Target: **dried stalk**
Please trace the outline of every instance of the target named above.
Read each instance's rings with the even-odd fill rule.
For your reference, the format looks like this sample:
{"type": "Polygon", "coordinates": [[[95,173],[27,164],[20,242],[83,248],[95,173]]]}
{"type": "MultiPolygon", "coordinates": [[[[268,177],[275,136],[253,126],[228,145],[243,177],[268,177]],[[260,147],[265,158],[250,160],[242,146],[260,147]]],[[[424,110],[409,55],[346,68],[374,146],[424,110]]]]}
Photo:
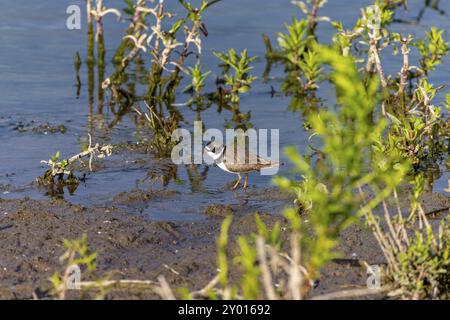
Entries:
{"type": "Polygon", "coordinates": [[[259,236],[256,241],[256,247],[258,255],[261,270],[262,274],[262,280],[265,292],[267,299],[272,300],[277,300],[277,296],[274,289],[273,285],[271,272],[267,263],[267,254],[263,237],[259,236]]]}
{"type": "Polygon", "coordinates": [[[308,18],[309,18],[308,25],[308,34],[310,35],[314,35],[317,24],[317,19],[319,7],[320,0],[313,0],[313,8],[311,14],[308,18]]]}
{"type": "MultiPolygon", "coordinates": [[[[327,300],[344,299],[362,297],[372,295],[385,294],[389,292],[391,292],[392,288],[390,287],[381,287],[383,288],[375,289],[362,289],[344,290],[336,292],[329,293],[317,296],[311,298],[311,300],[327,300]]],[[[396,295],[400,295],[400,293],[396,293],[396,295]]]]}

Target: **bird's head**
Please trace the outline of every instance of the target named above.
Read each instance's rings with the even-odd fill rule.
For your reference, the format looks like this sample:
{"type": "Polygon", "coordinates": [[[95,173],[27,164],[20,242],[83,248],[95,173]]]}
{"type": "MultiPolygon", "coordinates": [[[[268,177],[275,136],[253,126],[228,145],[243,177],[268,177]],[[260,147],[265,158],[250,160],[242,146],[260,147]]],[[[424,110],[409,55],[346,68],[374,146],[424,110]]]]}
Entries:
{"type": "Polygon", "coordinates": [[[225,148],[222,143],[215,141],[210,141],[210,142],[206,144],[205,148],[204,148],[206,152],[211,158],[215,160],[219,159],[222,155],[225,149],[225,148]]]}

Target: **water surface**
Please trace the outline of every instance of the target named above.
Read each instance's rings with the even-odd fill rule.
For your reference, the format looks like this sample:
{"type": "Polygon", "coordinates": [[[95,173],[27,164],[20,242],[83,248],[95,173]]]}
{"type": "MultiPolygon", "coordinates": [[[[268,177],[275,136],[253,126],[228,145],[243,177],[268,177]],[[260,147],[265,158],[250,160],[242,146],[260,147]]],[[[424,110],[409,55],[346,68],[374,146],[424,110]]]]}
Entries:
{"type": "MultiPolygon", "coordinates": [[[[5,0],[0,16],[0,158],[0,198],[15,198],[27,196],[38,199],[47,199],[46,190],[33,185],[34,179],[45,171],[40,162],[59,150],[64,157],[78,153],[85,142],[89,131],[96,141],[113,144],[138,141],[133,113],[126,115],[112,128],[107,127],[116,117],[106,105],[100,113],[97,99],[90,105],[87,84],[85,15],[82,30],[67,30],[65,24],[67,16],[65,12],[68,5],[77,4],[84,9],[84,1],[56,1],[44,0],[32,2],[23,0],[5,0]],[[25,126],[34,127],[46,123],[53,125],[65,125],[67,133],[33,132],[21,132],[16,129],[25,126]],[[80,72],[82,86],[78,97],[77,92],[74,64],[75,53],[80,52],[83,62],[80,72]]],[[[202,65],[214,72],[206,89],[214,90],[214,78],[221,74],[212,51],[224,51],[231,47],[239,51],[247,48],[250,55],[258,56],[252,73],[259,77],[250,93],[242,96],[241,112],[251,111],[251,122],[255,128],[280,129],[280,148],[295,144],[302,153],[306,150],[309,134],[302,129],[302,114],[287,111],[290,98],[279,94],[272,96],[271,86],[278,90],[283,76],[283,69],[273,68],[269,82],[261,80],[266,64],[261,34],[266,32],[275,42],[277,32],[284,31],[284,23],[290,21],[292,16],[302,17],[302,13],[286,0],[224,0],[207,11],[204,21],[210,34],[203,42],[202,65]]],[[[143,214],[152,219],[202,219],[202,209],[210,204],[241,203],[245,200],[257,210],[279,209],[284,202],[258,197],[236,196],[225,188],[226,183],[234,178],[215,167],[200,166],[193,171],[205,177],[201,181],[189,179],[192,171],[183,166],[175,167],[168,162],[143,153],[119,153],[105,160],[100,170],[88,176],[86,183],[82,183],[74,194],[65,193],[64,197],[69,201],[86,205],[108,205],[117,193],[134,189],[169,189],[178,192],[174,197],[156,200],[144,208],[131,208],[132,213],[143,214]],[[175,170],[177,176],[165,185],[148,177],[167,174],[175,170]]],[[[359,16],[359,8],[372,2],[341,0],[328,3],[321,14],[343,22],[349,29],[359,16]]],[[[448,29],[450,25],[448,16],[427,8],[420,23],[416,25],[396,23],[391,29],[421,37],[431,26],[448,29]]],[[[219,114],[214,106],[200,114],[180,106],[184,119],[183,126],[191,130],[193,121],[201,117],[206,127],[223,129],[231,118],[231,113],[223,112],[219,114]]],[[[106,77],[113,71],[111,59],[127,25],[124,21],[119,22],[114,16],[105,19],[105,40],[107,52],[106,77]]],[[[448,58],[430,78],[437,85],[450,82],[450,62],[448,58]]],[[[271,187],[271,177],[251,175],[251,190],[264,190],[271,187]]],[[[424,6],[424,1],[409,1],[409,12],[397,16],[408,20],[416,16],[424,6]]],[[[400,57],[384,59],[384,66],[389,74],[401,68],[400,57]]],[[[320,41],[329,41],[333,31],[331,25],[321,24],[318,35],[320,41]]],[[[447,185],[448,176],[445,172],[435,184],[438,191],[442,191],[447,185]]],[[[325,86],[321,96],[333,102],[333,92],[325,86]]],[[[167,1],[168,7],[180,12],[178,1],[167,1]]],[[[450,11],[450,0],[440,1],[440,8],[450,11]]],[[[106,6],[122,6],[122,1],[105,1],[106,6]]],[[[184,103],[189,97],[180,93],[176,103],[184,103]]],[[[286,174],[290,168],[287,160],[283,158],[287,165],[281,168],[281,173],[286,174]]],[[[412,59],[418,56],[413,52],[412,59]]]]}

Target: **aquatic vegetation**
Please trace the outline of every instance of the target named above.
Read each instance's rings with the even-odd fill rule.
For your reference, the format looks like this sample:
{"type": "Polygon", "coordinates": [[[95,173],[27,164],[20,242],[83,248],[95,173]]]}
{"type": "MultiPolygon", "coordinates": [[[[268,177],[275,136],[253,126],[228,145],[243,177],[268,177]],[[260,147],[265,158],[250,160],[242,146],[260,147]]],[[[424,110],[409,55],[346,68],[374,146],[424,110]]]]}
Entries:
{"type": "Polygon", "coordinates": [[[146,111],[142,111],[135,108],[135,112],[140,116],[145,117],[147,126],[151,129],[153,134],[151,138],[150,147],[156,154],[162,157],[168,156],[171,154],[172,150],[176,143],[176,142],[172,140],[172,133],[179,127],[179,123],[181,115],[177,111],[173,110],[168,116],[164,116],[163,112],[157,112],[154,107],[151,106],[146,103],[146,111]]]}
{"type": "Polygon", "coordinates": [[[443,36],[444,30],[440,30],[434,27],[430,31],[426,33],[427,38],[423,40],[420,39],[416,41],[415,45],[418,49],[422,57],[420,61],[422,72],[427,73],[431,71],[435,70],[436,66],[442,62],[443,57],[447,54],[450,49],[449,47],[450,43],[444,41],[443,36]]]}
{"type": "Polygon", "coordinates": [[[246,49],[238,55],[234,49],[230,49],[227,53],[214,52],[215,56],[223,62],[223,74],[225,78],[225,84],[229,86],[229,88],[225,89],[225,95],[230,97],[231,102],[235,104],[239,103],[239,94],[241,94],[249,91],[251,87],[251,83],[258,78],[248,73],[254,68],[249,65],[257,58],[255,57],[249,57],[246,49]],[[233,74],[229,72],[233,70],[233,74]]]}
{"type": "Polygon", "coordinates": [[[112,153],[112,145],[106,145],[102,146],[98,143],[93,146],[91,141],[85,150],[67,159],[60,159],[60,152],[58,152],[47,161],[40,161],[50,167],[44,174],[43,176],[37,178],[36,181],[39,185],[53,185],[56,177],[58,184],[68,185],[72,184],[77,185],[79,181],[77,177],[74,174],[74,167],[75,163],[83,158],[87,157],[89,158],[88,165],[89,170],[92,171],[92,163],[95,158],[101,159],[110,156],[112,153]]]}
{"type": "MultiPolygon", "coordinates": [[[[414,39],[411,35],[405,36],[389,31],[388,27],[393,22],[395,11],[400,5],[405,6],[405,1],[376,1],[374,6],[362,10],[362,15],[353,28],[347,31],[339,21],[330,22],[337,32],[333,37],[332,45],[340,51],[343,56],[349,56],[363,68],[362,77],[368,84],[375,75],[381,83],[382,100],[380,103],[381,115],[389,119],[388,137],[384,143],[386,150],[399,149],[406,159],[411,159],[415,169],[436,163],[447,149],[445,141],[448,137],[446,121],[439,107],[433,103],[442,87],[435,88],[428,81],[428,73],[441,63],[449,49],[449,45],[444,39],[443,31],[433,27],[426,35],[425,39],[414,39]],[[403,63],[398,73],[392,75],[386,74],[380,57],[389,47],[395,55],[401,52],[403,63]],[[410,56],[410,51],[417,48],[420,55],[416,67],[410,56]]],[[[315,38],[308,31],[308,19],[300,20],[293,18],[292,24],[287,26],[288,32],[279,34],[278,40],[280,49],[274,51],[269,39],[265,37],[268,65],[267,74],[272,63],[281,62],[285,65],[286,76],[280,88],[282,92],[293,97],[289,109],[302,111],[305,115],[309,112],[316,112],[317,107],[322,105],[311,90],[317,90],[323,80],[320,62],[314,49],[315,38]]],[[[378,113],[375,108],[372,117],[379,118],[378,113]]]]}
{"type": "Polygon", "coordinates": [[[408,169],[408,163],[403,161],[398,153],[390,153],[374,152],[381,143],[381,138],[386,122],[373,123],[368,116],[377,104],[378,81],[374,78],[366,88],[350,56],[346,58],[332,49],[316,46],[315,49],[323,64],[332,66],[331,82],[335,85],[340,108],[338,114],[325,110],[309,115],[310,128],[322,141],[323,164],[314,166],[309,160],[297,154],[295,148],[288,149],[287,154],[296,167],[296,172],[303,175],[303,181],[295,181],[280,177],[275,178],[277,183],[282,189],[297,193],[298,201],[308,213],[308,230],[303,224],[297,210],[293,208],[286,210],[284,214],[289,222],[289,244],[283,245],[280,236],[280,224],[275,225],[270,231],[257,216],[258,233],[250,237],[239,237],[237,242],[241,252],[232,258],[241,271],[242,277],[233,283],[228,277],[227,234],[231,221],[231,217],[225,219],[218,242],[218,263],[219,273],[216,280],[210,282],[206,291],[190,293],[186,290],[181,290],[185,298],[194,298],[205,297],[227,299],[300,299],[308,297],[308,293],[323,266],[340,255],[334,250],[338,242],[340,232],[358,220],[366,212],[376,207],[386,199],[403,179],[408,169]],[[376,191],[375,196],[367,201],[362,197],[357,195],[358,190],[369,187],[376,191]],[[367,163],[367,153],[371,161],[367,163]],[[366,170],[368,164],[371,170],[366,170]]]}
{"type": "MultiPolygon", "coordinates": [[[[287,72],[304,69],[302,67],[308,66],[310,70],[317,63],[311,63],[315,55],[304,56],[312,49],[312,45],[315,41],[314,35],[309,33],[308,32],[308,21],[304,20],[297,20],[294,16],[291,25],[286,24],[287,33],[278,33],[278,38],[277,38],[279,49],[273,49],[269,38],[264,35],[264,39],[266,47],[266,57],[268,61],[268,68],[266,71],[266,75],[270,70],[271,63],[282,62],[285,66],[286,73],[287,72]]],[[[312,78],[311,72],[309,72],[310,76],[306,78],[312,78]]],[[[299,76],[302,76],[300,72],[299,76]]]]}
{"type": "Polygon", "coordinates": [[[279,32],[277,38],[278,48],[273,48],[269,38],[265,35],[262,36],[266,47],[266,57],[267,63],[263,78],[267,79],[274,64],[282,63],[285,69],[286,75],[280,87],[280,92],[293,97],[289,105],[289,109],[295,111],[303,110],[307,112],[315,110],[320,103],[316,96],[315,91],[319,86],[321,71],[321,64],[317,54],[314,49],[314,44],[316,43],[315,32],[318,20],[323,21],[328,21],[328,17],[317,18],[318,11],[327,1],[313,1],[314,8],[310,11],[304,3],[300,1],[294,1],[293,3],[300,7],[309,18],[305,20],[299,20],[293,16],[291,25],[286,24],[287,33],[279,32]]]}
{"type": "MultiPolygon", "coordinates": [[[[304,41],[296,42],[303,46],[302,53],[296,56],[294,50],[286,51],[284,58],[289,63],[301,65],[298,60],[321,60],[310,65],[329,64],[334,70],[329,78],[336,88],[338,108],[337,114],[327,110],[308,114],[308,121],[311,131],[322,140],[321,150],[316,151],[319,157],[315,165],[307,158],[300,156],[294,148],[288,148],[287,154],[296,167],[296,172],[304,176],[300,182],[278,177],[276,181],[281,188],[295,192],[302,210],[308,212],[311,235],[305,230],[295,209],[287,209],[285,214],[291,223],[291,257],[287,256],[293,271],[283,274],[279,283],[280,275],[270,268],[275,263],[267,264],[265,248],[272,248],[272,252],[282,256],[279,238],[279,226],[275,226],[271,232],[258,220],[259,234],[256,241],[243,237],[237,239],[240,252],[233,260],[241,267],[242,278],[232,285],[228,276],[229,265],[226,251],[228,240],[227,234],[232,218],[225,219],[218,243],[218,260],[219,274],[202,290],[191,293],[185,289],[181,291],[185,298],[209,297],[215,299],[302,298],[323,266],[338,255],[333,249],[338,242],[340,232],[364,216],[368,217],[368,223],[375,227],[376,239],[389,239],[379,242],[388,259],[390,275],[393,283],[382,290],[394,290],[397,286],[416,289],[413,297],[438,297],[440,292],[446,292],[445,286],[448,281],[444,278],[448,271],[448,250],[445,240],[448,234],[448,225],[442,222],[437,241],[424,215],[418,217],[425,227],[426,241],[421,232],[416,232],[416,238],[408,238],[406,230],[392,222],[389,213],[385,214],[385,222],[396,227],[390,229],[390,235],[383,232],[372,211],[382,205],[387,211],[386,200],[396,194],[396,188],[404,179],[409,169],[409,155],[405,155],[399,142],[385,144],[385,131],[389,132],[387,141],[392,138],[392,132],[410,128],[384,109],[385,97],[378,88],[387,89],[391,78],[386,77],[381,64],[378,44],[381,34],[368,27],[369,15],[359,21],[360,35],[366,30],[369,43],[368,58],[365,71],[368,76],[361,76],[349,51],[354,34],[346,45],[328,49],[311,43],[309,49],[304,41]],[[383,104],[382,112],[391,122],[379,118],[375,123],[371,116],[379,104],[383,104]],[[418,273],[417,261],[427,261],[433,273],[418,273]],[[393,241],[400,234],[405,237],[404,244],[397,248],[393,241]],[[435,247],[435,255],[430,256],[429,247],[435,247]]],[[[424,106],[432,111],[430,102],[437,91],[422,78],[413,94],[417,108],[424,106]]],[[[381,25],[386,25],[392,20],[393,12],[389,11],[393,3],[383,2],[381,25]]],[[[428,124],[433,123],[440,117],[439,113],[430,112],[435,118],[430,119],[430,113],[419,114],[419,118],[428,124]]],[[[405,75],[410,69],[405,61],[400,78],[400,92],[404,93],[405,75]]],[[[306,23],[293,22],[296,28],[305,30],[306,23]]],[[[410,40],[403,40],[403,54],[407,55],[406,47],[410,40]]],[[[411,128],[415,131],[423,129],[427,125],[419,125],[411,128]]],[[[288,42],[281,40],[284,47],[289,48],[288,42]]],[[[413,211],[410,217],[415,217],[417,212],[413,211]]],[[[277,265],[277,270],[287,270],[277,265]]],[[[341,39],[349,39],[345,33],[341,39]]],[[[398,207],[400,221],[402,213],[398,207]]],[[[405,3],[399,0],[395,5],[405,3]]]]}
{"type": "Polygon", "coordinates": [[[308,26],[308,35],[314,35],[318,22],[323,21],[329,21],[329,17],[322,17],[318,16],[319,9],[323,7],[327,2],[327,0],[307,0],[306,3],[303,1],[293,0],[292,3],[293,4],[301,9],[307,18],[308,26]]]}
{"type": "MultiPolygon", "coordinates": [[[[187,13],[186,18],[173,21],[173,14],[165,10],[164,2],[160,1],[153,7],[147,7],[146,3],[138,1],[134,10],[134,14],[140,12],[146,16],[152,16],[154,23],[144,28],[135,29],[139,25],[146,24],[146,17],[138,18],[140,24],[135,23],[123,40],[131,40],[134,45],[128,56],[122,59],[121,66],[115,74],[104,81],[103,86],[109,88],[121,85],[120,77],[129,62],[137,56],[139,52],[148,53],[151,58],[151,66],[149,74],[146,99],[151,105],[165,102],[169,106],[173,103],[175,90],[180,82],[181,72],[193,46],[196,51],[197,63],[201,53],[201,35],[208,36],[206,27],[202,21],[202,15],[207,8],[219,1],[202,1],[200,8],[194,8],[189,2],[180,0],[187,13]],[[181,29],[185,39],[178,40],[177,36],[181,29]],[[178,52],[178,58],[172,57],[178,52]],[[149,33],[144,30],[148,29],[149,33]]],[[[129,13],[133,12],[128,8],[129,13]]]]}
{"type": "MultiPolygon", "coordinates": [[[[334,72],[331,76],[332,83],[336,86],[337,100],[340,106],[337,115],[329,111],[322,110],[317,114],[311,114],[308,119],[313,133],[321,138],[323,146],[319,152],[321,156],[315,165],[308,159],[300,156],[294,148],[286,149],[287,154],[296,167],[296,172],[303,176],[302,181],[293,181],[286,178],[276,178],[277,183],[281,188],[294,191],[298,197],[298,202],[303,210],[307,210],[314,237],[308,240],[303,252],[311,257],[308,267],[314,274],[336,255],[332,250],[337,243],[339,233],[344,229],[359,219],[361,206],[376,207],[403,178],[408,166],[394,151],[389,154],[373,153],[372,150],[381,144],[381,136],[386,124],[382,120],[377,123],[371,122],[369,116],[375,107],[377,100],[377,81],[372,80],[366,89],[351,59],[340,55],[330,49],[318,48],[322,61],[333,66],[334,72]],[[377,190],[376,197],[366,204],[355,195],[355,191],[367,185],[377,190]],[[366,171],[367,166],[371,171],[366,171]]],[[[290,215],[294,214],[294,209],[290,209],[290,215]]]]}
{"type": "MultiPolygon", "coordinates": [[[[202,20],[202,16],[209,7],[219,1],[202,1],[198,8],[192,6],[189,1],[179,0],[186,12],[185,18],[174,19],[175,15],[167,11],[164,1],[160,1],[152,5],[148,2],[137,0],[135,3],[127,0],[127,7],[124,12],[131,17],[131,22],[113,59],[116,64],[116,71],[105,80],[100,76],[102,90],[110,90],[115,101],[122,109],[136,112],[147,124],[153,135],[150,141],[150,150],[154,151],[158,156],[166,156],[170,154],[170,150],[173,145],[170,139],[170,133],[178,127],[181,119],[180,112],[176,109],[175,94],[185,73],[192,77],[192,87],[186,88],[193,90],[195,97],[185,105],[190,105],[195,102],[203,108],[203,99],[200,93],[209,72],[201,72],[200,65],[200,59],[202,48],[202,37],[208,36],[208,31],[202,20]],[[147,89],[144,97],[136,97],[133,84],[131,90],[124,86],[127,80],[126,71],[130,63],[138,61],[142,59],[143,73],[147,74],[145,81],[147,89]],[[139,106],[135,104],[136,100],[144,100],[147,106],[147,111],[141,111],[139,106]],[[190,55],[195,55],[195,63],[191,63],[190,55]],[[145,70],[146,61],[150,62],[149,70],[145,70]]],[[[209,101],[205,102],[210,105],[209,101]]]]}
{"type": "MultiPolygon", "coordinates": [[[[120,18],[121,14],[119,10],[112,8],[107,9],[103,4],[103,0],[95,0],[95,4],[94,8],[87,12],[93,17],[96,22],[97,26],[96,31],[97,31],[96,36],[97,42],[99,39],[103,34],[103,17],[108,14],[114,14],[118,17],[120,18]]],[[[92,6],[90,4],[91,0],[87,0],[87,6],[90,7],[92,6]]]]}

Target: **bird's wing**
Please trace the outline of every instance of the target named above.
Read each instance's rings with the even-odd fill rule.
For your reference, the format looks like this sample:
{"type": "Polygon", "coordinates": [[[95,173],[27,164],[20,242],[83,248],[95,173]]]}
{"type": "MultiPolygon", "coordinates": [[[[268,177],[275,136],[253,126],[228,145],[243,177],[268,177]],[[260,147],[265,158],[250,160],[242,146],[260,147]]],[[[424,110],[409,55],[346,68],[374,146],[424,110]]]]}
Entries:
{"type": "Polygon", "coordinates": [[[252,165],[256,168],[260,169],[261,168],[273,166],[277,165],[279,163],[276,163],[249,152],[247,145],[246,152],[235,152],[233,157],[227,157],[226,151],[233,150],[232,146],[227,146],[224,152],[226,157],[226,162],[231,165],[231,164],[236,165],[252,165]]]}

